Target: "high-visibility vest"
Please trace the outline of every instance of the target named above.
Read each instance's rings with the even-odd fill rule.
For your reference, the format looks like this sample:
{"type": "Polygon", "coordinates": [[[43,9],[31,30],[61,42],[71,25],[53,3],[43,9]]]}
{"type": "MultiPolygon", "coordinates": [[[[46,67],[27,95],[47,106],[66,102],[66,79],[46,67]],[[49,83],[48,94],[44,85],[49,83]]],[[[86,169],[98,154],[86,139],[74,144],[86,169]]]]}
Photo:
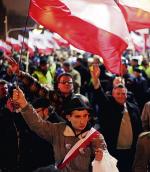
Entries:
{"type": "Polygon", "coordinates": [[[44,84],[49,85],[52,87],[53,87],[53,81],[50,71],[48,70],[45,76],[41,71],[36,71],[31,75],[34,75],[32,76],[37,75],[38,79],[38,80],[40,83],[46,85],[44,84]]]}

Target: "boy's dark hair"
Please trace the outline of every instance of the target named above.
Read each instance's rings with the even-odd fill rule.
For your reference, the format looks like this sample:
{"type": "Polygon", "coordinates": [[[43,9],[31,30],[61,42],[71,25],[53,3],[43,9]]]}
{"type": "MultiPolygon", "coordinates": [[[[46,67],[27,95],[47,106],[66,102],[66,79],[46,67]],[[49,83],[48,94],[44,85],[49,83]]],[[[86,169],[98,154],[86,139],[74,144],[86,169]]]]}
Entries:
{"type": "Polygon", "coordinates": [[[6,80],[0,79],[0,84],[4,84],[2,85],[8,84],[8,82],[6,80]]]}

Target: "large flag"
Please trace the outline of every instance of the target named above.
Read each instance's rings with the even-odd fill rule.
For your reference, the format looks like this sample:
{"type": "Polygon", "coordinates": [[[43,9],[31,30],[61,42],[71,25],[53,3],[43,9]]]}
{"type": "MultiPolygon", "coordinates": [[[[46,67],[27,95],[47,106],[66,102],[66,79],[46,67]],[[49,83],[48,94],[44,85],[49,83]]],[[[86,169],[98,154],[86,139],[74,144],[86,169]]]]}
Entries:
{"type": "Polygon", "coordinates": [[[134,46],[134,49],[140,53],[146,52],[145,51],[145,42],[144,35],[143,35],[138,32],[133,32],[133,30],[130,34],[131,36],[132,42],[134,46]]]}
{"type": "Polygon", "coordinates": [[[122,11],[125,17],[125,19],[127,23],[128,27],[131,32],[131,30],[133,31],[139,29],[150,28],[150,0],[118,0],[118,4],[122,11]]]}
{"type": "Polygon", "coordinates": [[[0,50],[4,51],[6,54],[11,54],[11,51],[12,47],[5,42],[1,40],[0,41],[0,50]]]}
{"type": "Polygon", "coordinates": [[[6,43],[7,43],[12,46],[13,49],[18,52],[21,50],[21,45],[20,41],[15,39],[11,37],[7,37],[6,39],[6,43]]]}
{"type": "Polygon", "coordinates": [[[128,37],[129,35],[127,26],[123,15],[121,11],[117,5],[114,0],[31,0],[29,15],[37,22],[42,25],[49,30],[57,33],[74,46],[79,49],[96,54],[102,57],[105,65],[107,69],[113,73],[120,73],[121,56],[123,51],[126,49],[128,42],[128,37]]]}
{"type": "Polygon", "coordinates": [[[145,49],[149,49],[150,51],[150,34],[144,34],[145,40],[145,49]]]}

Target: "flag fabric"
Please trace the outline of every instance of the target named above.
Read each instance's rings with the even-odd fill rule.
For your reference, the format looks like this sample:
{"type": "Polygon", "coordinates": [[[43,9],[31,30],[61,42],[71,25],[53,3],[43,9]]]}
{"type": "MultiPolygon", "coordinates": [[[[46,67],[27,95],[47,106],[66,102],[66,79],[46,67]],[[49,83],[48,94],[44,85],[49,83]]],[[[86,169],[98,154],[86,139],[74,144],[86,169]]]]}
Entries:
{"type": "Polygon", "coordinates": [[[132,31],[139,29],[150,28],[150,0],[118,0],[118,4],[123,13],[128,26],[129,30],[132,31]]]}
{"type": "Polygon", "coordinates": [[[138,32],[133,32],[133,30],[130,34],[131,36],[132,42],[134,46],[134,48],[137,52],[142,53],[145,51],[145,42],[144,35],[143,35],[138,32]]]}
{"type": "Polygon", "coordinates": [[[54,33],[53,36],[54,41],[61,47],[68,48],[70,46],[68,42],[61,37],[61,36],[56,33],[54,33]]]}
{"type": "Polygon", "coordinates": [[[12,47],[9,45],[4,41],[0,40],[0,50],[1,50],[7,54],[11,55],[9,54],[11,54],[12,47]]]}
{"type": "Polygon", "coordinates": [[[6,43],[7,43],[12,46],[13,49],[17,52],[19,52],[21,48],[21,42],[20,44],[19,40],[17,40],[11,37],[7,37],[6,39],[6,43]]]}
{"type": "Polygon", "coordinates": [[[145,49],[146,49],[150,50],[150,34],[144,34],[145,42],[145,49]]]}
{"type": "Polygon", "coordinates": [[[57,33],[71,44],[77,48],[101,56],[107,69],[113,73],[119,74],[120,72],[121,57],[122,53],[127,47],[129,34],[127,26],[123,15],[121,11],[117,5],[114,0],[69,0],[71,1],[65,0],[31,0],[30,8],[29,13],[32,18],[37,22],[42,25],[49,30],[57,33]]]}

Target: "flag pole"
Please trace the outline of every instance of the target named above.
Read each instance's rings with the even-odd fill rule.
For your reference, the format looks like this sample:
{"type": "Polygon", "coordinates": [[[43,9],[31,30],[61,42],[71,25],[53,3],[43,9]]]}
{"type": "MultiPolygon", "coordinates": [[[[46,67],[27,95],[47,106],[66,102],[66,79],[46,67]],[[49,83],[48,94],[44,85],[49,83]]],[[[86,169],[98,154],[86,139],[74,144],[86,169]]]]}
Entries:
{"type": "Polygon", "coordinates": [[[30,71],[28,70],[29,64],[29,51],[27,51],[26,60],[26,72],[30,71]]]}
{"type": "Polygon", "coordinates": [[[20,57],[19,62],[19,66],[21,63],[21,58],[23,53],[24,43],[25,35],[27,30],[27,26],[29,18],[29,12],[30,4],[30,0],[29,3],[28,10],[27,14],[25,24],[23,35],[23,37],[21,49],[20,57]]]}
{"type": "Polygon", "coordinates": [[[4,21],[5,27],[5,41],[8,36],[8,18],[6,14],[4,21]]]}
{"type": "MultiPolygon", "coordinates": [[[[21,50],[18,62],[19,64],[19,68],[21,66],[22,60],[23,51],[24,45],[25,34],[27,30],[27,26],[29,17],[29,10],[31,1],[29,1],[28,9],[26,18],[25,23],[25,25],[23,35],[22,45],[21,46],[21,50]]],[[[16,79],[16,84],[18,87],[18,79],[16,79]]]]}

